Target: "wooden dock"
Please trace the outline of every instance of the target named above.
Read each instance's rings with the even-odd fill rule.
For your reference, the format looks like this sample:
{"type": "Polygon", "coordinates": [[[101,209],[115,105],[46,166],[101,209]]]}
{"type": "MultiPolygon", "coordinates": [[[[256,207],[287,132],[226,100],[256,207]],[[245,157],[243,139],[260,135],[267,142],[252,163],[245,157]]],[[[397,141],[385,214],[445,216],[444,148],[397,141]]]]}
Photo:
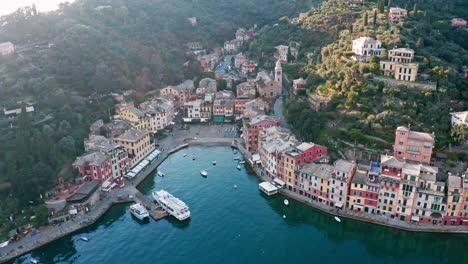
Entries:
{"type": "Polygon", "coordinates": [[[156,221],[168,216],[168,213],[162,208],[152,201],[147,197],[140,192],[138,190],[135,194],[134,199],[135,202],[140,203],[146,208],[152,208],[149,210],[147,210],[151,217],[156,221]]]}

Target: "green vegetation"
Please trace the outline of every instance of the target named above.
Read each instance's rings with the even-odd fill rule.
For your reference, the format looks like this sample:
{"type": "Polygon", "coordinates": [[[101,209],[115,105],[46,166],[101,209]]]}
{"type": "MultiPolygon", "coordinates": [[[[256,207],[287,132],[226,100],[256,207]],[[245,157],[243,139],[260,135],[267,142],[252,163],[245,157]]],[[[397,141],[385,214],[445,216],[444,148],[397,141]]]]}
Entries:
{"type": "MultiPolygon", "coordinates": [[[[444,147],[450,142],[461,142],[463,131],[453,131],[454,138],[450,137],[449,106],[451,102],[464,102],[468,97],[468,80],[462,76],[462,67],[468,64],[468,32],[451,26],[449,20],[457,15],[465,19],[468,9],[464,1],[454,0],[448,4],[438,0],[434,0],[427,3],[415,5],[409,17],[390,24],[386,17],[389,7],[386,1],[380,1],[377,5],[371,2],[355,3],[339,0],[325,1],[318,9],[312,9],[299,25],[280,25],[257,39],[269,39],[269,34],[278,34],[277,43],[286,44],[290,41],[315,40],[301,43],[300,60],[291,66],[285,66],[290,80],[305,76],[311,93],[316,93],[331,97],[331,102],[326,112],[314,113],[337,125],[332,128],[322,127],[322,131],[329,139],[336,138],[348,140],[377,148],[387,148],[393,140],[394,129],[398,126],[411,124],[412,129],[436,133],[438,147],[444,147]],[[379,39],[385,48],[404,47],[414,49],[416,53],[415,62],[419,64],[419,73],[426,74],[437,86],[436,90],[400,86],[392,88],[385,86],[382,82],[371,81],[373,76],[380,75],[379,65],[380,59],[386,59],[387,53],[383,54],[382,58],[372,58],[369,64],[352,61],[352,40],[362,36],[367,36],[379,39]],[[300,38],[282,38],[282,36],[294,36],[301,31],[300,38]],[[301,70],[295,67],[301,64],[305,64],[301,70]],[[328,38],[321,37],[323,32],[327,33],[328,38]],[[303,30],[308,30],[304,35],[303,30]]],[[[302,137],[308,137],[308,134],[317,135],[317,127],[308,127],[304,125],[308,117],[301,115],[285,114],[302,137]]],[[[297,112],[293,103],[287,103],[285,112],[297,112]]],[[[393,1],[393,6],[403,6],[406,1],[393,1]]],[[[263,46],[253,40],[251,47],[263,46]]],[[[291,101],[306,100],[303,95],[291,101]]],[[[468,106],[462,105],[460,110],[468,106]]]]}
{"type": "Polygon", "coordinates": [[[36,214],[37,224],[43,222],[43,212],[37,213],[30,204],[40,204],[40,194],[56,183],[58,179],[70,174],[68,168],[75,157],[83,152],[82,140],[87,137],[89,125],[98,118],[108,120],[113,111],[114,102],[109,93],[130,90],[138,91],[133,96],[136,101],[144,101],[146,92],[187,79],[200,78],[202,74],[199,64],[186,54],[185,42],[199,41],[208,50],[222,45],[225,40],[233,39],[236,28],[275,23],[280,16],[296,14],[309,8],[314,1],[306,0],[279,1],[275,0],[243,0],[235,1],[199,0],[195,1],[177,0],[170,1],[152,0],[132,1],[78,0],[71,4],[62,4],[58,11],[45,14],[37,12],[34,7],[21,9],[14,13],[0,18],[0,42],[10,41],[16,45],[17,53],[0,59],[0,107],[10,109],[20,107],[33,102],[37,112],[20,115],[17,121],[10,122],[0,114],[0,232],[24,224],[23,219],[29,220],[29,216],[36,214]],[[198,22],[194,27],[188,22],[188,17],[196,17],[198,22]],[[15,219],[14,223],[6,220],[11,214],[15,219]],[[182,66],[189,60],[188,66],[182,66]]]}

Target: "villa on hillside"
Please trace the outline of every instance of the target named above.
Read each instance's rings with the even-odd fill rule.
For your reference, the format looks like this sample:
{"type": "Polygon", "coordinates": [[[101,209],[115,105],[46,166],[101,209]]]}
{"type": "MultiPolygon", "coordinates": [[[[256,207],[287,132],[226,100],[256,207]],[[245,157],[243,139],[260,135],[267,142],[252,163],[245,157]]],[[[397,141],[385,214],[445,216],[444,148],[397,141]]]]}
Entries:
{"type": "Polygon", "coordinates": [[[382,48],[382,44],[381,42],[370,37],[360,37],[360,38],[353,40],[352,47],[353,53],[354,51],[354,56],[351,58],[357,61],[366,62],[368,62],[370,57],[375,56],[381,57],[382,52],[386,49],[382,48]]]}
{"type": "Polygon", "coordinates": [[[451,21],[451,26],[458,27],[465,29],[467,25],[467,21],[463,19],[459,18],[453,18],[451,21]]]}
{"type": "Polygon", "coordinates": [[[6,55],[13,54],[15,51],[15,47],[13,43],[9,42],[3,42],[5,43],[0,43],[0,55],[6,55]]]}
{"type": "Polygon", "coordinates": [[[390,21],[390,22],[394,22],[400,18],[404,18],[407,17],[408,13],[406,9],[404,9],[397,7],[391,7],[389,11],[389,13],[388,17],[390,21]]]}
{"type": "Polygon", "coordinates": [[[415,63],[412,63],[415,54],[414,50],[407,48],[399,48],[397,49],[393,49],[388,51],[388,60],[380,61],[380,70],[383,75],[389,76],[393,76],[397,80],[409,81],[413,82],[416,81],[419,65],[415,63]]]}
{"type": "Polygon", "coordinates": [[[435,136],[433,132],[432,134],[421,132],[412,131],[407,127],[401,126],[397,128],[395,133],[394,152],[395,157],[406,160],[411,161],[427,164],[431,162],[432,151],[434,147],[435,141],[435,136]]]}

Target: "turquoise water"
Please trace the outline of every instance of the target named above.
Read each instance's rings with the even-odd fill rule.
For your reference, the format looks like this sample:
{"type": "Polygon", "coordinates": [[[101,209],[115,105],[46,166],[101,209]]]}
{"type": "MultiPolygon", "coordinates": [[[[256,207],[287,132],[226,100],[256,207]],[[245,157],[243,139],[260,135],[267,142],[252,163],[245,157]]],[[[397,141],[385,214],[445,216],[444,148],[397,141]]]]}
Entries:
{"type": "Polygon", "coordinates": [[[258,191],[258,179],[244,168],[238,172],[233,157],[240,156],[227,147],[192,147],[173,154],[158,168],[166,173],[166,177],[150,177],[138,188],[150,197],[152,190],[165,189],[186,202],[190,207],[192,215],[190,221],[181,223],[170,217],[156,222],[152,220],[143,223],[132,217],[128,211],[128,204],[114,207],[97,223],[75,234],[61,239],[18,259],[13,263],[30,263],[31,256],[43,263],[247,263],[384,263],[468,263],[468,236],[460,235],[410,233],[345,219],[339,224],[330,216],[291,200],[289,207],[283,205],[282,196],[266,197],[258,191]],[[204,178],[198,173],[202,169],[208,170],[208,177],[204,178]],[[90,242],[80,241],[81,236],[89,236],[90,242]],[[211,164],[211,160],[217,160],[216,167],[211,164]],[[191,156],[197,156],[193,162],[191,156]],[[183,153],[189,154],[184,158],[183,153]]]}

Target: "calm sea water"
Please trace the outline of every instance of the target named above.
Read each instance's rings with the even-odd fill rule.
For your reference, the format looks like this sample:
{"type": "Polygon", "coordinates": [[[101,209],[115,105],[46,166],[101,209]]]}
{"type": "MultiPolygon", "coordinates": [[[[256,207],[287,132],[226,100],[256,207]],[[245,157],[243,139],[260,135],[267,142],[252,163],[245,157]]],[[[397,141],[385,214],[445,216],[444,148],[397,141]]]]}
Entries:
{"type": "Polygon", "coordinates": [[[462,235],[428,234],[410,233],[345,219],[339,224],[330,216],[293,201],[286,207],[281,196],[267,197],[259,192],[257,178],[243,167],[241,171],[236,170],[233,149],[226,147],[190,147],[171,156],[158,168],[166,173],[166,177],[149,177],[139,188],[150,197],[152,190],[165,189],[189,204],[192,215],[190,221],[181,223],[170,217],[156,222],[152,220],[143,223],[132,217],[128,211],[128,204],[114,207],[97,223],[77,233],[61,239],[18,259],[13,263],[29,263],[32,257],[43,263],[246,263],[406,263],[468,263],[468,236],[462,235]],[[198,173],[202,169],[206,169],[209,175],[205,179],[198,173]],[[80,241],[81,236],[89,236],[90,242],[80,241]],[[212,160],[218,161],[216,167],[211,164],[212,160]],[[192,161],[192,156],[197,156],[196,160],[192,161]]]}

